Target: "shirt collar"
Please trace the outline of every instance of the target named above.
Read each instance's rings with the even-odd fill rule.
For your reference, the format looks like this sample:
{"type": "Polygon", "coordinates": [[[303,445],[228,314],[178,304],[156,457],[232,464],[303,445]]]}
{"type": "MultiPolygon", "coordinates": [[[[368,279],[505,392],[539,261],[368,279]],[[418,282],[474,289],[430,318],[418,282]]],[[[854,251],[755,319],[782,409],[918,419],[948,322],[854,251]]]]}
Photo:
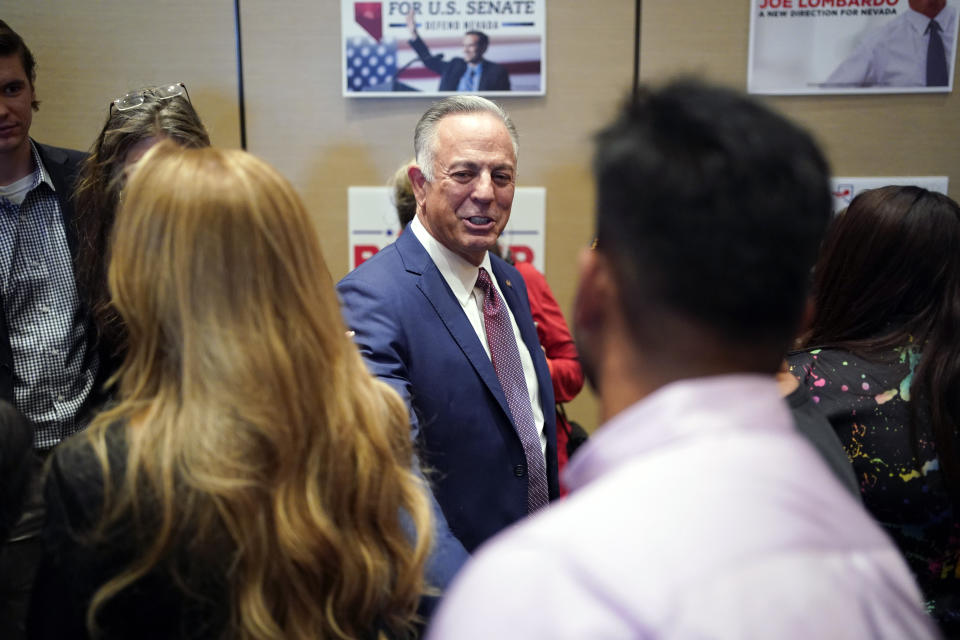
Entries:
{"type": "Polygon", "coordinates": [[[732,374],[683,380],[668,384],[614,416],[598,429],[570,461],[563,475],[564,484],[572,490],[583,486],[613,471],[621,465],[682,439],[721,432],[761,431],[767,433],[792,430],[793,423],[786,404],[781,397],[774,377],[757,374],[732,374]]]}
{"type": "Polygon", "coordinates": [[[485,268],[495,282],[488,252],[484,254],[483,262],[477,267],[436,240],[421,222],[419,216],[415,216],[408,227],[428,253],[462,307],[466,307],[470,300],[479,274],[479,267],[485,268]]]}
{"type": "MultiPolygon", "coordinates": [[[[931,20],[927,16],[912,9],[908,9],[906,13],[906,18],[912,27],[918,31],[922,35],[925,33],[931,20]]],[[[937,22],[940,27],[941,34],[945,34],[948,24],[949,11],[950,6],[945,6],[933,20],[937,22]]]]}
{"type": "Polygon", "coordinates": [[[29,190],[33,190],[42,183],[47,184],[54,193],[56,190],[51,178],[42,161],[38,150],[32,139],[30,139],[31,150],[35,169],[33,173],[37,177],[29,190]]]}

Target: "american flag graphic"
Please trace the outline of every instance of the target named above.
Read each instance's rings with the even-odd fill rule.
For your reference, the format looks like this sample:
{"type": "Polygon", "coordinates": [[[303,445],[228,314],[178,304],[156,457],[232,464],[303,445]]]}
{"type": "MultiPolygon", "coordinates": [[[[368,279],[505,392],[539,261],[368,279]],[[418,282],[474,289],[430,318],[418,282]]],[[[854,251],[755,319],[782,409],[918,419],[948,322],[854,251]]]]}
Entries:
{"type": "Polygon", "coordinates": [[[390,91],[397,67],[397,48],[396,41],[377,42],[371,38],[365,37],[352,37],[347,40],[346,51],[347,71],[347,90],[352,91],[369,91],[373,90],[390,91]]]}

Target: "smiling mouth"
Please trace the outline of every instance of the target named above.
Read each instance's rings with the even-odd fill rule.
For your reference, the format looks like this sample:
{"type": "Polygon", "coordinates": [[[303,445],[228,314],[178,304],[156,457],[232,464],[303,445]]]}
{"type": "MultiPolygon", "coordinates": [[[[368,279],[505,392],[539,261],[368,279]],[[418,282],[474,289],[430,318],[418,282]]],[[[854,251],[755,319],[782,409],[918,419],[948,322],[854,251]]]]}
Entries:
{"type": "Polygon", "coordinates": [[[490,224],[494,222],[492,218],[484,216],[472,216],[464,219],[474,226],[485,226],[490,224]]]}

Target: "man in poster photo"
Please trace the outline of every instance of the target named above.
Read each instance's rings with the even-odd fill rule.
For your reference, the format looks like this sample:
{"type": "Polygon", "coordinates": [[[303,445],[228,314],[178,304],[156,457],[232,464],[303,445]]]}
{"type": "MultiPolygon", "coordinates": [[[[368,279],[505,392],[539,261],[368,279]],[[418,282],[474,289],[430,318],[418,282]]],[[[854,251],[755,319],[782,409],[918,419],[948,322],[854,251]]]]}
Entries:
{"type": "Polygon", "coordinates": [[[909,9],[865,36],[850,56],[839,65],[826,81],[825,86],[858,87],[949,87],[950,71],[955,48],[957,8],[946,4],[946,0],[909,0],[909,9]]]}
{"type": "Polygon", "coordinates": [[[417,31],[415,14],[411,8],[406,20],[410,35],[410,43],[424,65],[431,70],[441,75],[438,91],[454,91],[462,93],[472,93],[490,91],[509,91],[511,88],[509,75],[505,67],[483,57],[489,45],[489,37],[481,31],[467,31],[463,39],[463,58],[456,57],[446,63],[441,56],[433,56],[417,31]]]}

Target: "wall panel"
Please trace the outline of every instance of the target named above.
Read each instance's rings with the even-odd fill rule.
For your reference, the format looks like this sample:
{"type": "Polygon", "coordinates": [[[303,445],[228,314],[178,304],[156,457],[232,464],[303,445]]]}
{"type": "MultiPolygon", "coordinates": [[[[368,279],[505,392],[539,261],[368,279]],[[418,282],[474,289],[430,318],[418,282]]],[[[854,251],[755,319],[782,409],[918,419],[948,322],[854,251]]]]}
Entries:
{"type": "Polygon", "coordinates": [[[166,0],[162,2],[103,0],[76,2],[67,0],[33,0],[5,3],[2,18],[24,38],[37,60],[36,90],[42,107],[34,116],[32,136],[46,143],[87,150],[103,127],[111,100],[130,90],[170,82],[185,82],[194,105],[210,131],[213,143],[223,146],[239,146],[236,56],[233,2],[193,2],[189,0],[166,0]]]}

